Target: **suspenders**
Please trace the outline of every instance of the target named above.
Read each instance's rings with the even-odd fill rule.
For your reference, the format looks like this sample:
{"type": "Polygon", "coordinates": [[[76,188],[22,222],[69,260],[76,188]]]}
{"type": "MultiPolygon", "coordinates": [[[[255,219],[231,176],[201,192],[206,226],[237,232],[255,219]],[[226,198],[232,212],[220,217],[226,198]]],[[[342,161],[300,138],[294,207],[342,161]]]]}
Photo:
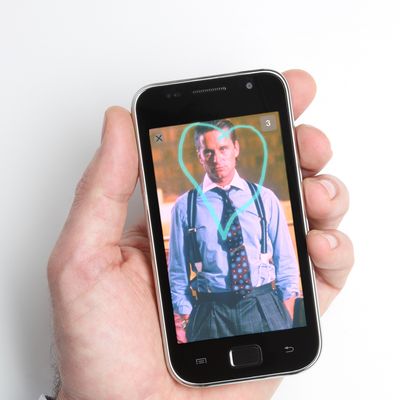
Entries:
{"type": "MultiPolygon", "coordinates": [[[[262,237],[261,238],[261,253],[263,254],[267,253],[267,223],[265,210],[263,202],[261,198],[261,194],[259,194],[255,199],[255,204],[259,218],[260,218],[261,230],[262,237]]],[[[257,185],[251,182],[247,181],[246,181],[250,189],[253,196],[255,196],[257,191],[257,185]]]]}
{"type": "MultiPolygon", "coordinates": [[[[196,271],[195,265],[202,262],[199,246],[196,237],[196,227],[195,229],[197,210],[196,204],[197,198],[197,190],[193,189],[188,192],[187,210],[188,230],[188,237],[189,241],[188,245],[188,256],[190,265],[193,270],[196,271]]],[[[259,193],[254,202],[260,219],[261,229],[261,253],[263,254],[267,253],[267,223],[265,210],[263,202],[259,193]]],[[[247,181],[246,181],[253,196],[255,196],[257,189],[257,184],[247,181]]],[[[188,278],[190,282],[190,269],[188,269],[188,278]]]]}
{"type": "Polygon", "coordinates": [[[197,190],[193,189],[188,192],[187,210],[188,230],[188,255],[190,266],[188,269],[188,281],[191,282],[191,269],[197,272],[196,264],[202,262],[201,256],[199,248],[196,237],[196,230],[195,225],[196,221],[197,209],[196,203],[197,199],[197,190]]]}

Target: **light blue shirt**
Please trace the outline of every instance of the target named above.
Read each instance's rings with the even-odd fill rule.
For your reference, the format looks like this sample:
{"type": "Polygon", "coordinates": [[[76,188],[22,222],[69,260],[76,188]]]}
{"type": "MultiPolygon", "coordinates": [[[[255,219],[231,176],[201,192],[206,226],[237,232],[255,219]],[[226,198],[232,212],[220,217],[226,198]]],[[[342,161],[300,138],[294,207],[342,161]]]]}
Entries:
{"type": "MultiPolygon", "coordinates": [[[[239,214],[239,220],[242,230],[243,240],[249,261],[251,278],[253,287],[261,286],[276,279],[276,285],[283,300],[290,298],[299,294],[299,270],[285,216],[278,199],[274,193],[269,189],[261,187],[260,195],[263,202],[266,214],[268,232],[267,241],[267,254],[261,255],[261,224],[254,201],[249,207],[239,214]]],[[[202,260],[197,266],[197,277],[195,281],[195,289],[200,292],[222,292],[231,291],[228,259],[227,254],[218,242],[218,235],[217,226],[203,200],[199,194],[197,198],[196,236],[202,260]]],[[[179,314],[190,314],[192,309],[192,297],[188,279],[188,234],[187,205],[188,191],[178,198],[172,210],[171,231],[169,246],[169,277],[174,311],[179,314]]],[[[239,176],[237,172],[231,183],[225,190],[230,189],[229,196],[236,208],[243,206],[252,196],[250,189],[246,181],[239,176]]],[[[216,186],[206,174],[202,184],[203,191],[220,221],[222,213],[223,203],[220,195],[210,190],[216,186]]]]}

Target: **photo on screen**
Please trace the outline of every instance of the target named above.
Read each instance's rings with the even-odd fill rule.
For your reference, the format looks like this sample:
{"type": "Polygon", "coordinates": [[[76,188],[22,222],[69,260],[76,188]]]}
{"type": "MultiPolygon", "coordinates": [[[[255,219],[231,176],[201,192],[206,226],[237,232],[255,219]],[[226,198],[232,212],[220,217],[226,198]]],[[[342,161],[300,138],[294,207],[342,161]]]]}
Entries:
{"type": "Polygon", "coordinates": [[[195,122],[183,125],[156,128],[149,130],[164,243],[178,343],[183,343],[295,328],[306,325],[302,300],[302,292],[292,214],[278,112],[195,122]]]}

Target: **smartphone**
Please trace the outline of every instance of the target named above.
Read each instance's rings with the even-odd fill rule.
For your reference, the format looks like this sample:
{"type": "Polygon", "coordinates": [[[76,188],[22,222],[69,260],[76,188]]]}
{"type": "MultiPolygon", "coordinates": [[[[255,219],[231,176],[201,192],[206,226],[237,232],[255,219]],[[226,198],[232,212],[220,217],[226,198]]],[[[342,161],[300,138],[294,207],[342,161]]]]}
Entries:
{"type": "Polygon", "coordinates": [[[172,376],[180,383],[191,386],[208,386],[295,373],[310,367],[318,358],[321,347],[320,325],[313,270],[306,246],[307,223],[301,191],[301,176],[294,134],[294,127],[289,88],[283,76],[271,70],[257,70],[149,85],[139,91],[133,101],[132,110],[140,159],[140,175],[149,235],[166,364],[172,376]]]}

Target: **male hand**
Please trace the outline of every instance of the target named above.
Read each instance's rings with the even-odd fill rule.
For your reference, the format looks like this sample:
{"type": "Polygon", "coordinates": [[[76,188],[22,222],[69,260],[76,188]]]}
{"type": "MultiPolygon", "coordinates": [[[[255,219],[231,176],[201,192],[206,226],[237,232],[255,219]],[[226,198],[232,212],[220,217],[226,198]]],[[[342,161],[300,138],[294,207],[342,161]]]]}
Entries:
{"type": "Polygon", "coordinates": [[[288,299],[283,301],[284,304],[292,320],[293,320],[294,314],[294,308],[296,297],[294,296],[288,299]]]}
{"type": "MultiPolygon", "coordinates": [[[[271,397],[279,383],[279,379],[257,381],[211,388],[193,389],[177,383],[167,371],[163,354],[146,230],[142,225],[123,232],[129,199],[136,185],[138,170],[137,152],[130,113],[122,108],[113,107],[106,111],[101,145],[79,183],[71,210],[62,232],[49,261],[48,274],[54,313],[54,323],[58,363],[62,384],[58,399],[70,400],[199,399],[265,399],[271,397]]],[[[312,126],[300,125],[296,131],[304,179],[303,184],[307,212],[311,229],[307,239],[309,252],[315,265],[316,279],[321,312],[325,311],[330,303],[342,288],[353,262],[353,250],[349,238],[336,229],[348,207],[348,192],[341,181],[329,175],[315,176],[331,157],[329,141],[322,132],[312,126]]],[[[295,117],[299,116],[313,99],[316,90],[314,80],[304,71],[295,70],[285,73],[291,89],[295,117]]]]}
{"type": "Polygon", "coordinates": [[[190,314],[184,314],[180,315],[175,313],[174,315],[174,319],[176,331],[176,334],[178,343],[187,343],[186,330],[187,325],[190,317],[190,314]]]}

